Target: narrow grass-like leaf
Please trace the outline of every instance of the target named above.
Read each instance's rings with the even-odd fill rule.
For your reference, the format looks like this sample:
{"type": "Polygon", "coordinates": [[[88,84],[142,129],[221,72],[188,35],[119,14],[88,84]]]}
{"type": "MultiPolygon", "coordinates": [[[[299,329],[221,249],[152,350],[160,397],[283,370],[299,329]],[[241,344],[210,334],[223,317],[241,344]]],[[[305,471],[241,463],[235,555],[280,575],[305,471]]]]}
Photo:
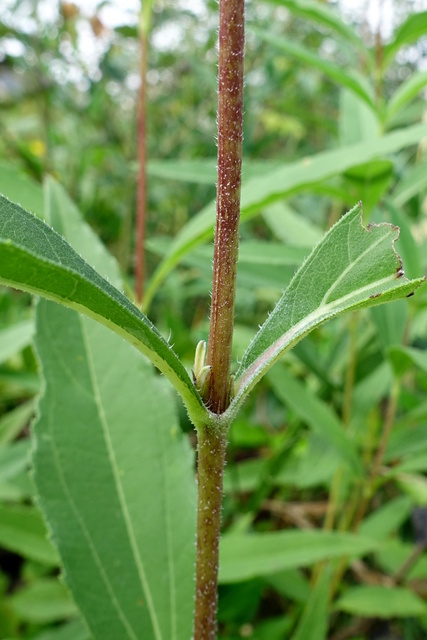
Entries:
{"type": "Polygon", "coordinates": [[[181,362],[168,344],[148,319],[119,291],[108,282],[76,253],[65,240],[40,219],[0,196],[0,283],[38,294],[77,310],[100,321],[132,344],[151,360],[172,383],[182,396],[192,419],[196,425],[205,419],[207,412],[191,379],[181,362]]]}
{"type": "Polygon", "coordinates": [[[219,577],[220,583],[232,583],[275,573],[282,570],[308,566],[318,561],[349,555],[358,557],[377,549],[379,545],[377,541],[359,535],[347,533],[322,531],[282,531],[271,533],[255,533],[247,535],[234,534],[226,535],[222,539],[220,549],[220,568],[219,577]]]}
{"type": "Polygon", "coordinates": [[[190,161],[177,159],[178,160],[153,160],[148,163],[148,174],[151,176],[169,180],[173,180],[201,184],[207,184],[213,186],[215,182],[216,172],[216,159],[212,158],[204,158],[190,161]]]}
{"type": "Polygon", "coordinates": [[[12,325],[0,331],[0,363],[4,362],[14,355],[18,353],[31,342],[34,332],[34,322],[31,320],[25,320],[25,321],[12,325]]]}
{"type": "Polygon", "coordinates": [[[299,416],[308,423],[315,432],[320,434],[327,443],[340,454],[341,459],[351,466],[353,471],[360,474],[362,470],[356,447],[345,431],[340,420],[331,408],[314,394],[309,391],[302,383],[293,378],[284,367],[280,366],[269,374],[269,379],[276,394],[280,399],[284,400],[286,404],[296,411],[299,416]]]}
{"type": "Polygon", "coordinates": [[[288,245],[302,247],[311,249],[321,238],[323,234],[322,230],[312,222],[308,220],[292,209],[286,203],[276,203],[264,209],[262,215],[265,221],[275,236],[288,245]]]}
{"type": "Polygon", "coordinates": [[[400,587],[395,587],[391,588],[379,586],[357,586],[346,590],[345,594],[339,599],[336,605],[337,609],[354,615],[370,617],[387,618],[421,616],[427,614],[427,608],[424,602],[408,589],[400,587]]]}
{"type": "Polygon", "coordinates": [[[30,443],[28,439],[22,439],[6,446],[0,446],[0,484],[11,479],[26,469],[29,464],[30,456],[29,451],[30,443]]]}
{"type": "Polygon", "coordinates": [[[398,208],[391,202],[385,202],[390,215],[390,220],[394,225],[399,227],[400,231],[399,242],[399,253],[405,266],[405,272],[408,278],[412,278],[418,276],[422,271],[423,263],[421,254],[422,250],[420,246],[416,241],[412,229],[411,220],[402,209],[398,208]]]}
{"type": "Polygon", "coordinates": [[[34,637],[33,640],[92,640],[89,632],[87,628],[81,620],[74,620],[61,626],[56,626],[46,630],[34,637]]]}
{"type": "Polygon", "coordinates": [[[361,524],[359,531],[362,534],[380,540],[384,540],[392,533],[398,530],[399,528],[409,517],[413,508],[413,503],[411,499],[406,496],[400,496],[395,498],[367,516],[361,524]]]}
{"type": "Polygon", "coordinates": [[[0,446],[12,442],[15,438],[29,423],[31,418],[34,414],[35,406],[35,402],[32,400],[19,406],[3,415],[0,419],[0,446]]]}
{"type": "Polygon", "coordinates": [[[427,452],[425,451],[417,454],[416,453],[401,462],[394,467],[393,470],[396,474],[403,473],[427,473],[427,452]]]}
{"type": "Polygon", "coordinates": [[[392,200],[396,207],[401,207],[413,197],[423,192],[427,187],[427,160],[424,160],[412,166],[408,167],[406,172],[403,176],[393,193],[392,200]]]}
{"type": "MultiPolygon", "coordinates": [[[[420,419],[415,421],[415,426],[408,427],[402,419],[403,424],[396,426],[390,437],[385,456],[387,462],[403,458],[406,456],[410,456],[422,451],[427,453],[427,427],[425,415],[421,415],[420,419]]],[[[422,411],[427,413],[427,407],[423,406],[422,411]]]]}
{"type": "Polygon", "coordinates": [[[295,569],[290,569],[264,577],[264,580],[268,585],[273,587],[279,594],[295,602],[304,604],[308,599],[310,595],[311,587],[309,580],[301,570],[295,569]]]}
{"type": "MultiPolygon", "coordinates": [[[[427,135],[427,124],[418,124],[382,137],[343,147],[337,150],[323,152],[282,166],[266,175],[255,177],[243,184],[241,196],[241,223],[258,214],[261,208],[290,194],[298,192],[332,176],[343,173],[351,167],[399,150],[414,144],[419,144],[421,138],[427,135]]],[[[215,202],[211,202],[185,225],[172,243],[168,254],[161,263],[147,286],[145,297],[145,308],[149,306],[154,295],[161,283],[174,266],[190,251],[213,236],[215,217],[215,202]]]]}
{"type": "Polygon", "coordinates": [[[321,25],[328,28],[338,35],[342,37],[346,43],[350,43],[358,49],[363,54],[366,59],[372,58],[370,51],[366,48],[362,39],[357,36],[353,28],[341,20],[339,14],[331,9],[327,5],[309,0],[268,0],[273,4],[286,7],[292,14],[302,17],[307,20],[311,20],[316,23],[316,26],[321,25]]]}
{"type": "Polygon", "coordinates": [[[47,531],[41,515],[39,511],[32,507],[0,505],[0,544],[3,548],[29,559],[48,565],[56,565],[60,562],[57,552],[47,538],[47,531]]]}
{"type": "Polygon", "coordinates": [[[371,109],[375,111],[375,105],[373,96],[373,92],[364,78],[353,71],[337,65],[321,57],[318,52],[314,52],[299,44],[289,41],[285,36],[281,37],[266,31],[256,28],[251,28],[251,31],[260,39],[271,44],[293,58],[323,72],[328,78],[351,91],[364,101],[371,109]]]}
{"type": "Polygon", "coordinates": [[[387,106],[386,117],[386,121],[391,121],[396,114],[409,102],[416,97],[427,84],[427,71],[421,71],[410,75],[410,77],[396,90],[387,106]]]}
{"type": "Polygon", "coordinates": [[[18,203],[24,208],[35,213],[39,216],[43,216],[44,207],[43,190],[40,184],[31,179],[16,167],[11,166],[10,163],[0,162],[0,193],[4,194],[11,200],[18,203]]]}
{"type": "MultiPolygon", "coordinates": [[[[375,555],[375,561],[381,570],[390,575],[396,574],[402,566],[411,556],[413,557],[416,550],[416,545],[404,542],[397,538],[394,538],[382,544],[380,549],[375,555]]],[[[425,552],[418,559],[416,563],[408,571],[405,577],[409,580],[415,580],[420,579],[425,580],[427,577],[427,558],[425,552]]]]}
{"type": "Polygon", "coordinates": [[[292,636],[292,640],[325,640],[328,628],[328,610],[330,579],[330,567],[325,567],[322,571],[318,580],[308,599],[302,615],[294,634],[292,636]]]}
{"type": "Polygon", "coordinates": [[[45,624],[55,622],[77,614],[77,609],[65,585],[57,580],[52,578],[44,578],[36,581],[18,591],[7,600],[7,605],[12,611],[16,615],[22,620],[38,624],[45,624]]]}
{"type": "Polygon", "coordinates": [[[407,347],[400,345],[393,345],[387,349],[387,354],[390,359],[395,371],[396,375],[404,375],[407,371],[412,370],[416,367],[427,373],[427,351],[415,348],[407,347]]]}
{"type": "Polygon", "coordinates": [[[368,105],[353,92],[347,89],[341,89],[340,93],[339,112],[339,138],[342,146],[359,143],[363,141],[366,142],[380,137],[381,127],[378,111],[373,111],[368,105]]]}
{"type": "Polygon", "coordinates": [[[316,247],[296,274],[272,313],[254,338],[244,355],[236,377],[236,396],[228,411],[234,412],[243,399],[278,358],[312,330],[328,319],[348,311],[368,307],[407,296],[423,283],[424,278],[409,281],[404,277],[402,263],[394,248],[394,243],[398,237],[399,229],[388,224],[371,225],[366,229],[361,223],[361,206],[356,206],[336,223],[316,247]]]}
{"type": "Polygon", "coordinates": [[[416,13],[411,13],[407,18],[395,31],[393,39],[384,47],[383,56],[383,64],[385,68],[388,65],[401,47],[405,45],[413,43],[426,33],[427,29],[427,11],[416,13]]]}
{"type": "MultiPolygon", "coordinates": [[[[217,175],[217,158],[200,158],[196,160],[153,160],[148,163],[148,171],[149,175],[164,179],[201,184],[206,184],[214,186],[217,175]]],[[[259,161],[245,160],[242,169],[242,178],[243,182],[253,177],[261,175],[266,175],[280,166],[280,162],[276,160],[263,160],[259,161]]]]}

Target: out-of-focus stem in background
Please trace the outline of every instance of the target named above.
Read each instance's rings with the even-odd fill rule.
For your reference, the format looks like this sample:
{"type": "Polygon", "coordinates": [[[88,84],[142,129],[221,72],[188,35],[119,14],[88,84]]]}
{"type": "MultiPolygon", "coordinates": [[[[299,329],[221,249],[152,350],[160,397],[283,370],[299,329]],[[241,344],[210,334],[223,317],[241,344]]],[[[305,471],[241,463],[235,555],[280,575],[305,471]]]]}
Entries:
{"type": "Polygon", "coordinates": [[[148,66],[147,62],[152,11],[152,0],[142,0],[139,24],[140,62],[140,85],[138,97],[137,118],[137,144],[138,166],[137,190],[136,225],[135,254],[135,292],[137,303],[141,304],[143,299],[145,278],[145,239],[147,208],[147,174],[146,170],[147,150],[146,80],[148,66]]]}

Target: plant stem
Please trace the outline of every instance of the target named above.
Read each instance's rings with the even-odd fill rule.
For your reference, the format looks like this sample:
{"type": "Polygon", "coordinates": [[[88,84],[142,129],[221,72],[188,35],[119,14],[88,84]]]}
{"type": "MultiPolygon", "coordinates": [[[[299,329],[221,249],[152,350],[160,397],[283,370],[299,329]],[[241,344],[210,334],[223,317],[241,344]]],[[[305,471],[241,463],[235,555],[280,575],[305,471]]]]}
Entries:
{"type": "Polygon", "coordinates": [[[211,366],[209,387],[206,400],[213,413],[221,413],[227,408],[229,397],[229,380],[234,313],[235,290],[238,250],[238,229],[240,213],[241,169],[242,160],[243,112],[244,23],[244,0],[220,0],[219,9],[219,55],[218,146],[217,211],[214,253],[212,299],[209,337],[206,363],[211,366]]]}
{"type": "Polygon", "coordinates": [[[136,230],[135,261],[135,292],[137,303],[141,304],[143,296],[145,276],[145,242],[147,187],[146,160],[147,153],[146,130],[146,86],[148,43],[151,18],[151,1],[144,1],[141,9],[139,25],[140,55],[140,86],[138,96],[137,132],[138,170],[137,195],[136,230]]]}
{"type": "MultiPolygon", "coordinates": [[[[229,399],[231,350],[234,319],[235,286],[238,251],[238,229],[240,213],[242,146],[244,35],[244,0],[220,0],[219,7],[218,156],[217,207],[210,328],[206,364],[211,367],[204,399],[213,413],[220,414],[227,408],[229,399]]],[[[198,495],[196,589],[194,631],[194,640],[215,640],[216,635],[218,566],[224,467],[228,427],[212,424],[198,429],[198,495]]]]}
{"type": "Polygon", "coordinates": [[[207,427],[198,430],[198,500],[197,533],[196,592],[194,628],[194,640],[216,640],[217,597],[218,566],[224,462],[227,442],[226,431],[213,427],[207,427]]]}

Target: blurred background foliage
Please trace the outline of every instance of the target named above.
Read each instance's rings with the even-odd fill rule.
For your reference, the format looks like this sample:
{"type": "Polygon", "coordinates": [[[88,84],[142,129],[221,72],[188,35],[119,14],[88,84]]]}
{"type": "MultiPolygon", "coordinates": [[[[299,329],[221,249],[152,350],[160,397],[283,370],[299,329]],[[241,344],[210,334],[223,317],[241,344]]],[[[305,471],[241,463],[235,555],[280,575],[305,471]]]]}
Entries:
{"type": "MultiPolygon", "coordinates": [[[[427,293],[422,289],[414,298],[329,323],[301,343],[263,381],[232,427],[225,483],[224,528],[229,531],[277,531],[290,528],[361,531],[381,542],[378,551],[360,560],[349,559],[271,572],[248,568],[249,579],[220,585],[220,637],[226,639],[363,640],[420,640],[427,635],[427,477],[427,293]],[[356,446],[365,474],[362,480],[351,477],[328,435],[338,425],[356,446]]],[[[322,232],[358,200],[363,200],[366,221],[389,221],[402,227],[398,248],[410,278],[427,272],[426,130],[412,128],[426,121],[427,3],[405,0],[328,3],[312,0],[248,0],[244,136],[244,183],[306,157],[340,149],[350,157],[342,168],[290,185],[283,197],[267,196],[243,224],[236,310],[235,357],[241,356],[250,338],[322,232]],[[375,144],[397,131],[403,131],[402,142],[375,154],[375,144]],[[371,144],[369,159],[361,163],[355,150],[371,144]]],[[[42,211],[42,181],[48,173],[60,182],[116,257],[132,292],[137,154],[136,115],[139,80],[138,3],[2,0],[0,18],[0,191],[34,211],[42,211]]],[[[149,177],[147,233],[148,276],[153,274],[182,228],[215,197],[215,170],[217,2],[154,2],[150,41],[147,98],[149,177]]],[[[1,288],[0,297],[0,639],[84,640],[89,637],[59,576],[58,562],[33,499],[29,434],[39,383],[36,360],[31,344],[34,327],[29,296],[1,288]]],[[[156,289],[149,315],[190,365],[196,342],[207,335],[212,246],[197,242],[156,289]]],[[[191,430],[181,409],[182,429],[191,430]]]]}

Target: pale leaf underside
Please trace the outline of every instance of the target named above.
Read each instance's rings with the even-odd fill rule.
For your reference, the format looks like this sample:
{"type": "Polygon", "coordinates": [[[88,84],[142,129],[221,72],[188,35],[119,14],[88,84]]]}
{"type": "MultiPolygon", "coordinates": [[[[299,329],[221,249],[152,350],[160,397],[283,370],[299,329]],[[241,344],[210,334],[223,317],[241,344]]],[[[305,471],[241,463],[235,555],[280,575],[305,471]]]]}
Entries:
{"type": "Polygon", "coordinates": [[[171,382],[182,396],[194,424],[204,423],[208,413],[187,371],[170,346],[144,314],[131,303],[128,298],[108,282],[73,250],[67,242],[45,223],[19,206],[0,196],[0,283],[25,290],[55,301],[96,319],[124,338],[150,359],[171,382]]]}
{"type": "Polygon", "coordinates": [[[270,367],[288,350],[312,330],[327,320],[348,311],[372,306],[411,295],[416,288],[422,284],[424,278],[409,280],[405,278],[401,260],[393,246],[399,235],[399,228],[386,223],[364,227],[361,218],[361,206],[357,205],[337,222],[319,243],[298,271],[271,314],[254,338],[245,353],[236,376],[235,397],[228,411],[234,414],[245,397],[270,367]]]}

